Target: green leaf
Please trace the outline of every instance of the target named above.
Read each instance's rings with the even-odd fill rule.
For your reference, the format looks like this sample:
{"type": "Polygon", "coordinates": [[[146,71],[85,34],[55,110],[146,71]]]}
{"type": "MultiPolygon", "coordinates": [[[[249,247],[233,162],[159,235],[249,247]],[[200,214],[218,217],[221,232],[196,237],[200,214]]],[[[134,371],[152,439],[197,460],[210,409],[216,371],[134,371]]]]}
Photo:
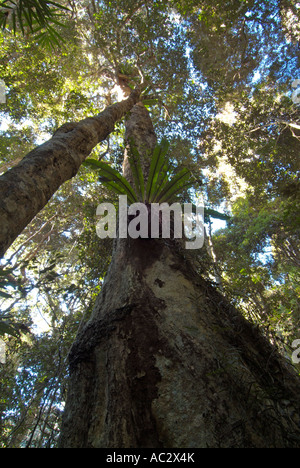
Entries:
{"type": "Polygon", "coordinates": [[[152,156],[146,190],[146,198],[148,202],[152,202],[154,196],[157,191],[159,182],[161,184],[167,174],[167,170],[166,161],[165,157],[169,148],[169,144],[166,139],[163,139],[160,144],[155,148],[152,156]]]}
{"type": "MultiPolygon", "coordinates": [[[[61,47],[63,40],[62,36],[52,27],[51,26],[47,26],[46,30],[43,31],[39,34],[35,36],[36,41],[37,41],[40,46],[45,47],[49,49],[55,49],[57,46],[61,47]]],[[[44,28],[38,28],[33,31],[34,35],[35,34],[43,29],[44,28]]]]}
{"type": "Polygon", "coordinates": [[[189,188],[193,185],[193,181],[191,180],[191,176],[190,171],[186,168],[184,168],[168,182],[167,182],[162,190],[158,194],[154,200],[161,203],[170,201],[184,189],[189,188]]]}
{"type": "Polygon", "coordinates": [[[225,214],[209,208],[205,208],[204,212],[205,216],[205,221],[207,222],[209,221],[209,217],[215,218],[221,220],[228,221],[232,218],[230,216],[225,214]]]}
{"type": "Polygon", "coordinates": [[[165,164],[161,167],[157,175],[157,177],[155,177],[155,181],[151,198],[151,200],[155,201],[155,200],[165,187],[168,182],[169,182],[170,164],[165,160],[165,164]]]}
{"type": "Polygon", "coordinates": [[[8,18],[11,17],[11,27],[15,35],[19,27],[23,35],[28,32],[24,29],[29,28],[32,34],[39,32],[43,29],[46,29],[37,36],[37,39],[41,45],[54,47],[62,44],[63,39],[60,35],[50,24],[54,24],[64,28],[64,24],[60,23],[56,18],[63,16],[59,11],[65,12],[70,10],[69,8],[56,2],[50,2],[43,0],[20,0],[17,2],[9,0],[0,1],[0,7],[5,11],[0,11],[0,28],[5,29],[9,24],[8,18]],[[34,31],[34,27],[38,26],[38,30],[34,31]],[[6,15],[7,11],[10,15],[6,15]]]}
{"type": "Polygon", "coordinates": [[[125,195],[127,196],[129,201],[131,204],[136,202],[136,201],[128,191],[121,185],[116,182],[107,180],[108,179],[100,178],[101,183],[108,189],[119,195],[125,195]]]}
{"type": "Polygon", "coordinates": [[[158,103],[158,99],[146,99],[142,101],[145,106],[149,106],[154,105],[158,103]]]}
{"type": "Polygon", "coordinates": [[[127,195],[130,203],[134,203],[138,201],[137,196],[133,189],[126,179],[115,170],[106,163],[92,159],[88,159],[82,164],[86,167],[90,167],[99,171],[100,180],[105,186],[109,186],[115,193],[127,195]]]}
{"type": "MultiPolygon", "coordinates": [[[[210,217],[221,220],[225,221],[229,221],[231,218],[230,216],[213,209],[204,207],[204,219],[207,224],[210,220],[210,217]]],[[[194,211],[192,212],[196,214],[196,208],[197,208],[195,204],[192,205],[193,210],[194,211]]]]}
{"type": "Polygon", "coordinates": [[[68,7],[64,6],[63,5],[56,2],[47,1],[49,2],[46,2],[50,5],[52,5],[59,9],[66,11],[71,11],[68,7]]]}
{"type": "Polygon", "coordinates": [[[19,334],[17,330],[12,326],[5,322],[1,321],[0,322],[0,335],[3,336],[6,334],[11,335],[9,336],[19,337],[19,334]]]}

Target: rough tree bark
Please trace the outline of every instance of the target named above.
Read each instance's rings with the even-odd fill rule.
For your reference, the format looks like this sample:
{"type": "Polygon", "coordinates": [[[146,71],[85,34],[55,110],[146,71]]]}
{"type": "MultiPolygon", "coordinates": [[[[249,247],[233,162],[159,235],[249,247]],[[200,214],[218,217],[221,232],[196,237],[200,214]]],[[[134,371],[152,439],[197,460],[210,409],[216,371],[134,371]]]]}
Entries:
{"type": "Polygon", "coordinates": [[[0,177],[0,259],[16,238],[34,217],[47,203],[51,197],[63,183],[77,174],[80,166],[90,153],[93,148],[101,141],[105,140],[114,129],[114,125],[138,102],[142,88],[138,86],[126,100],[112,105],[96,116],[85,119],[77,123],[71,122],[60,127],[49,141],[31,151],[19,164],[8,171],[0,177]]]}
{"type": "MultiPolygon", "coordinates": [[[[300,442],[299,419],[299,381],[295,373],[253,325],[247,322],[237,310],[213,287],[199,276],[185,257],[185,253],[175,241],[163,239],[116,240],[111,264],[91,319],[79,333],[70,353],[70,382],[60,441],[61,448],[105,448],[188,447],[298,447],[300,442]]],[[[131,127],[139,134],[135,143],[150,141],[151,146],[155,140],[153,128],[140,104],[134,107],[127,125],[127,138],[131,135],[131,127]],[[138,115],[137,124],[131,125],[138,115]]]]}

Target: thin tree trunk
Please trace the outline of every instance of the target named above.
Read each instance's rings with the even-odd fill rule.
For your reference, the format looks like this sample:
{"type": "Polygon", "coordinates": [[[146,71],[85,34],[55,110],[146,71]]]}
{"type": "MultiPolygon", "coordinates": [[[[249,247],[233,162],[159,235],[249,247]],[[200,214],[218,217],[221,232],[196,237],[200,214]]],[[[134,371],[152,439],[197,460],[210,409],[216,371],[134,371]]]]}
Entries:
{"type": "Polygon", "coordinates": [[[139,99],[141,88],[137,87],[126,100],[109,107],[99,114],[91,118],[87,118],[77,123],[68,123],[59,128],[50,140],[32,151],[17,165],[0,177],[0,259],[16,238],[34,217],[47,203],[56,190],[66,181],[76,175],[81,164],[99,142],[105,140],[114,129],[114,125],[126,114],[139,99]]]}
{"type": "MultiPolygon", "coordinates": [[[[183,251],[175,241],[163,239],[116,239],[112,262],[91,318],[78,335],[70,353],[70,382],[59,447],[87,448],[202,447],[297,447],[300,443],[299,420],[299,382],[295,373],[262,336],[219,292],[200,277],[186,259],[183,251]]],[[[139,105],[140,142],[144,142],[152,132],[152,126],[146,124],[146,114],[139,105]]],[[[127,124],[128,130],[138,110],[136,105],[127,124]]]]}
{"type": "Polygon", "coordinates": [[[219,271],[216,254],[215,253],[214,246],[212,240],[212,226],[210,221],[209,226],[209,230],[207,234],[207,228],[204,228],[205,244],[207,252],[211,260],[215,279],[215,283],[218,287],[221,292],[224,292],[222,277],[219,271]]]}
{"type": "Polygon", "coordinates": [[[126,122],[126,127],[125,138],[126,148],[124,156],[123,169],[123,175],[132,185],[134,182],[132,176],[128,157],[128,153],[130,150],[130,145],[133,144],[138,150],[141,160],[141,165],[145,181],[147,180],[149,171],[152,153],[156,145],[157,140],[150,116],[144,105],[140,102],[135,105],[131,110],[128,120],[126,122]]]}

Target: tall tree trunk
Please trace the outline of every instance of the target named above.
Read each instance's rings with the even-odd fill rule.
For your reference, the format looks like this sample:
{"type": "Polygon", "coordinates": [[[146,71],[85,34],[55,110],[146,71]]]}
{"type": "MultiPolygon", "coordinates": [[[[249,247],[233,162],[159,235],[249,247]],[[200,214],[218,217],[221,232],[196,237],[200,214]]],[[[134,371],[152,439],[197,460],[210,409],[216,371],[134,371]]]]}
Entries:
{"type": "Polygon", "coordinates": [[[114,129],[115,123],[121,119],[139,100],[141,88],[137,87],[126,100],[112,105],[96,116],[85,119],[77,123],[68,123],[59,128],[51,139],[31,152],[17,165],[0,177],[0,259],[16,238],[34,217],[47,203],[51,197],[64,182],[76,175],[80,166],[96,145],[105,139],[114,129]]]}
{"type": "MultiPolygon", "coordinates": [[[[186,259],[184,252],[175,240],[157,239],[117,239],[114,248],[113,259],[90,321],[78,334],[70,354],[70,382],[60,441],[61,448],[105,447],[109,448],[170,447],[297,447],[300,442],[299,419],[299,380],[294,372],[252,324],[248,323],[234,307],[214,288],[200,277],[186,259]]],[[[138,113],[139,141],[144,142],[153,134],[153,129],[140,105],[133,108],[131,118],[127,123],[127,136],[131,134],[130,127],[138,113]]]]}

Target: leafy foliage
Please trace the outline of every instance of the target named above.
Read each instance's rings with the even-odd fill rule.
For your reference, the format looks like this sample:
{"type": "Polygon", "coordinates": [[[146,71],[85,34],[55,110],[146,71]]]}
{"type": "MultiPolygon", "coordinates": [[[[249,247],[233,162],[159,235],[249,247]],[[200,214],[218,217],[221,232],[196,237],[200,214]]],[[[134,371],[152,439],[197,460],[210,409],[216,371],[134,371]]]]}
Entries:
{"type": "Polygon", "coordinates": [[[0,28],[5,29],[5,28],[12,29],[15,35],[19,28],[24,36],[29,32],[35,35],[41,46],[59,46],[63,40],[61,35],[60,35],[55,27],[64,25],[58,20],[62,15],[62,11],[69,11],[69,9],[61,4],[55,2],[44,0],[5,0],[0,2],[0,28]]]}
{"type": "MultiPolygon", "coordinates": [[[[0,334],[6,345],[6,365],[0,365],[1,403],[1,447],[55,447],[65,398],[67,371],[67,355],[78,329],[89,317],[110,261],[112,244],[109,239],[101,241],[95,231],[97,205],[114,194],[110,189],[122,190],[136,200],[164,200],[180,192],[183,201],[191,201],[184,183],[189,184],[188,173],[194,181],[202,180],[201,192],[208,207],[205,211],[208,250],[186,253],[202,275],[214,282],[253,323],[264,327],[266,334],[290,358],[292,341],[299,337],[299,136],[299,106],[292,101],[292,84],[299,76],[299,9],[296,1],[263,0],[231,1],[209,0],[109,1],[93,2],[82,0],[60,4],[34,0],[18,2],[2,2],[0,42],[0,76],[7,86],[7,103],[0,105],[1,122],[0,171],[5,171],[18,162],[29,150],[49,137],[62,123],[92,116],[117,100],[121,83],[133,87],[142,80],[147,84],[143,97],[162,145],[156,148],[151,161],[151,177],[144,181],[138,155],[132,145],[130,158],[134,187],[124,186],[120,173],[123,156],[124,124],[118,124],[105,146],[97,148],[91,159],[99,152],[106,153],[102,162],[90,161],[96,171],[81,170],[77,177],[63,186],[45,208],[25,230],[1,264],[0,282],[1,300],[0,334]],[[44,6],[48,12],[41,17],[44,6]]],[[[191,193],[199,193],[198,186],[193,182],[191,193]]]]}
{"type": "Polygon", "coordinates": [[[127,180],[114,169],[106,164],[96,160],[92,159],[87,159],[83,164],[84,166],[89,167],[96,168],[100,173],[99,180],[108,188],[118,194],[127,195],[130,203],[135,203],[137,200],[137,196],[130,184],[127,181],[127,180]]]}
{"type": "Polygon", "coordinates": [[[108,188],[119,194],[127,195],[130,203],[134,203],[139,201],[143,203],[160,203],[169,202],[180,193],[183,189],[189,188],[194,185],[190,172],[185,167],[169,180],[169,174],[170,166],[166,157],[169,146],[166,140],[163,140],[160,145],[157,145],[153,152],[146,189],[139,155],[136,149],[133,149],[129,161],[134,179],[136,192],[127,180],[114,169],[106,164],[92,159],[88,159],[84,162],[84,166],[98,169],[100,173],[100,181],[108,188]]]}

